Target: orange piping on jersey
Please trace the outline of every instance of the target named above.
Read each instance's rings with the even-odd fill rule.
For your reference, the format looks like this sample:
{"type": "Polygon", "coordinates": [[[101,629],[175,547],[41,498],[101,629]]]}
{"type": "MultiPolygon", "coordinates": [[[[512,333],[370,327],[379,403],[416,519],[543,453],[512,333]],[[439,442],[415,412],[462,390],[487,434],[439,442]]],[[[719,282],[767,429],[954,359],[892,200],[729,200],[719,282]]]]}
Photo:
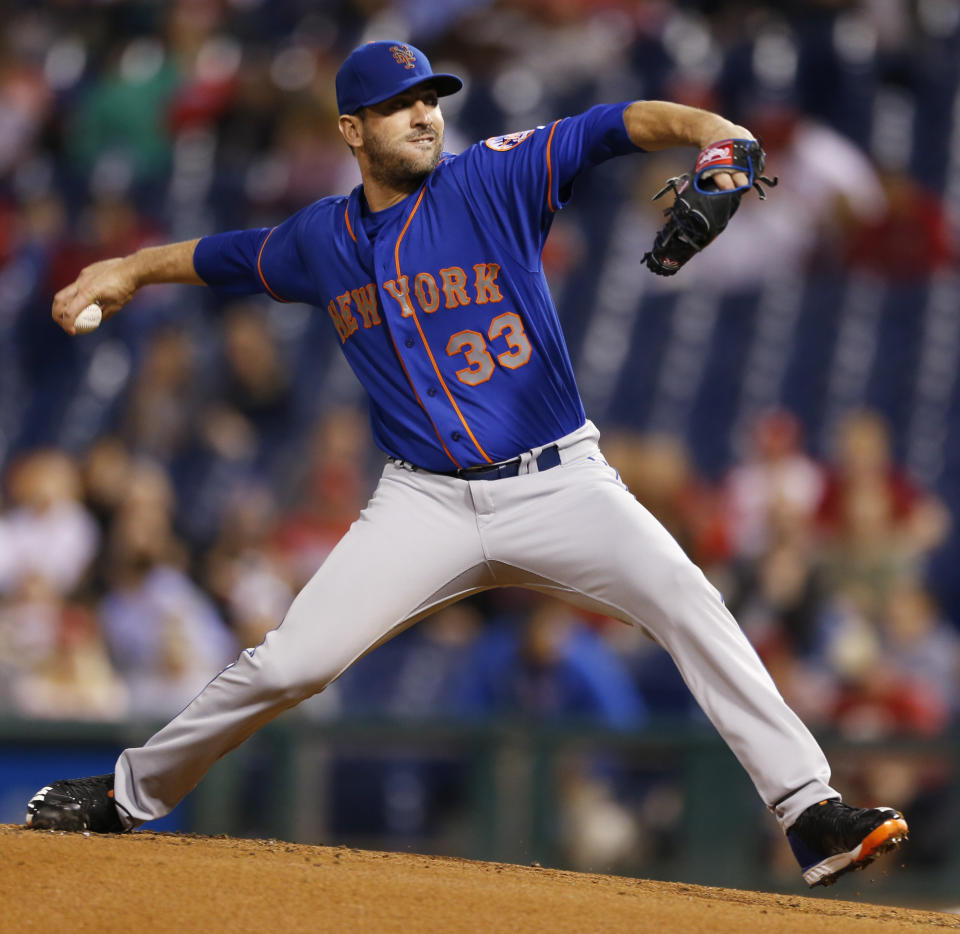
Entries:
{"type": "Polygon", "coordinates": [[[345,211],[345,218],[347,229],[351,237],[356,244],[357,239],[352,229],[352,226],[349,217],[349,203],[348,201],[345,211]]]}
{"type": "Polygon", "coordinates": [[[262,271],[261,261],[263,252],[267,242],[276,228],[272,228],[268,233],[263,242],[259,251],[257,259],[257,271],[260,278],[271,297],[280,302],[285,303],[290,303],[276,294],[267,282],[262,271]]]}
{"type": "MultiPolygon", "coordinates": [[[[461,465],[452,455],[444,443],[439,431],[422,402],[400,354],[391,330],[388,325],[387,330],[390,336],[398,359],[416,400],[418,404],[427,416],[441,446],[454,465],[459,469],[461,465]]],[[[356,243],[356,237],[353,232],[349,217],[349,202],[345,211],[346,226],[352,238],[356,243]]],[[[380,324],[379,317],[377,317],[375,323],[380,324]]],[[[367,326],[365,319],[365,327],[367,326]]]]}
{"type": "Polygon", "coordinates": [[[414,384],[404,363],[391,330],[388,325],[387,330],[389,334],[399,361],[406,377],[414,394],[416,401],[427,416],[444,451],[459,470],[462,466],[453,456],[446,446],[436,425],[433,421],[422,402],[418,394],[414,384]]]}
{"type": "Polygon", "coordinates": [[[552,168],[551,151],[552,141],[556,127],[560,121],[556,120],[552,126],[548,138],[546,150],[546,155],[548,179],[548,190],[547,194],[548,208],[553,213],[557,211],[552,201],[552,168]]]}
{"type": "MultiPolygon", "coordinates": [[[[443,378],[414,310],[413,318],[441,386],[473,444],[487,463],[494,463],[482,448],[472,432],[443,378]]],[[[395,249],[395,259],[398,281],[402,275],[399,256],[400,246],[414,216],[417,212],[422,201],[426,188],[425,184],[413,209],[396,242],[395,249]]]]}

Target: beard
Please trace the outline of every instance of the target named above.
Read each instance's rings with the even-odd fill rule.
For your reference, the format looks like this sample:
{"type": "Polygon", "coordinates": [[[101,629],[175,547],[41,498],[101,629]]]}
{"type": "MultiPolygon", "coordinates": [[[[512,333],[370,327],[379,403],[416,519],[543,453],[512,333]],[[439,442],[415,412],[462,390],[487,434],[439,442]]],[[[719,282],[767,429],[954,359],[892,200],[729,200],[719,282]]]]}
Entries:
{"type": "MultiPolygon", "coordinates": [[[[385,144],[374,135],[364,132],[364,151],[368,158],[370,175],[379,183],[394,189],[414,189],[436,168],[442,153],[443,140],[441,135],[432,130],[434,138],[433,144],[429,149],[414,153],[399,151],[385,144]]],[[[421,130],[409,137],[414,138],[424,135],[421,130]]]]}

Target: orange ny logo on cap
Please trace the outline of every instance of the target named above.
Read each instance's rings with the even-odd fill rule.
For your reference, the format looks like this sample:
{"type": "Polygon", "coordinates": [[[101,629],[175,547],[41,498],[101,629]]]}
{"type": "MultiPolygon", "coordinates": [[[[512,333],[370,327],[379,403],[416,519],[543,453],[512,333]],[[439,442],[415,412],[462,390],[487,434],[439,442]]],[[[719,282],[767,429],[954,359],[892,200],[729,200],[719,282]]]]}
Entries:
{"type": "Polygon", "coordinates": [[[415,68],[416,59],[414,54],[408,46],[404,45],[394,45],[389,48],[392,53],[396,62],[403,65],[406,69],[411,69],[415,68]]]}

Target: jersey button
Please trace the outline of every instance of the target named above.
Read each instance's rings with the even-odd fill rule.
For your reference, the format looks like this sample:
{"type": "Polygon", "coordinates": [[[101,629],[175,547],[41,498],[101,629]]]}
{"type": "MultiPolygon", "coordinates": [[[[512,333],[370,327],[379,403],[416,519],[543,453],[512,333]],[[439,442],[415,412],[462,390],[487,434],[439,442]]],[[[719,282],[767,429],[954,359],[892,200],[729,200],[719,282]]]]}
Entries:
{"type": "Polygon", "coordinates": [[[411,348],[413,347],[415,342],[412,338],[407,338],[405,342],[405,344],[407,348],[411,348]]]}
{"type": "Polygon", "coordinates": [[[428,396],[433,397],[437,395],[437,389],[434,387],[430,387],[427,391],[428,396]]]}
{"type": "Polygon", "coordinates": [[[454,431],[451,435],[451,439],[455,442],[459,441],[462,436],[460,432],[454,431]]]}

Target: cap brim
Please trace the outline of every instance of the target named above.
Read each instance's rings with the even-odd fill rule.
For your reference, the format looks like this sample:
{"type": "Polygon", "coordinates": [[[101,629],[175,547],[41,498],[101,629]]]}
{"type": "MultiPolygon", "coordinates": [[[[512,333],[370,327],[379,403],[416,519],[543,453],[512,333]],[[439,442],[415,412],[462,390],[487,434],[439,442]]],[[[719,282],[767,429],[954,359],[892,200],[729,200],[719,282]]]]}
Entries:
{"type": "Polygon", "coordinates": [[[449,96],[461,90],[463,86],[463,81],[457,76],[450,74],[435,74],[432,79],[427,79],[433,82],[439,96],[449,96]]]}
{"type": "Polygon", "coordinates": [[[435,74],[425,77],[415,76],[410,79],[395,86],[389,95],[372,100],[366,100],[362,107],[372,106],[396,96],[420,84],[431,85],[435,88],[439,97],[452,95],[463,88],[463,81],[455,75],[443,73],[435,74]]]}

